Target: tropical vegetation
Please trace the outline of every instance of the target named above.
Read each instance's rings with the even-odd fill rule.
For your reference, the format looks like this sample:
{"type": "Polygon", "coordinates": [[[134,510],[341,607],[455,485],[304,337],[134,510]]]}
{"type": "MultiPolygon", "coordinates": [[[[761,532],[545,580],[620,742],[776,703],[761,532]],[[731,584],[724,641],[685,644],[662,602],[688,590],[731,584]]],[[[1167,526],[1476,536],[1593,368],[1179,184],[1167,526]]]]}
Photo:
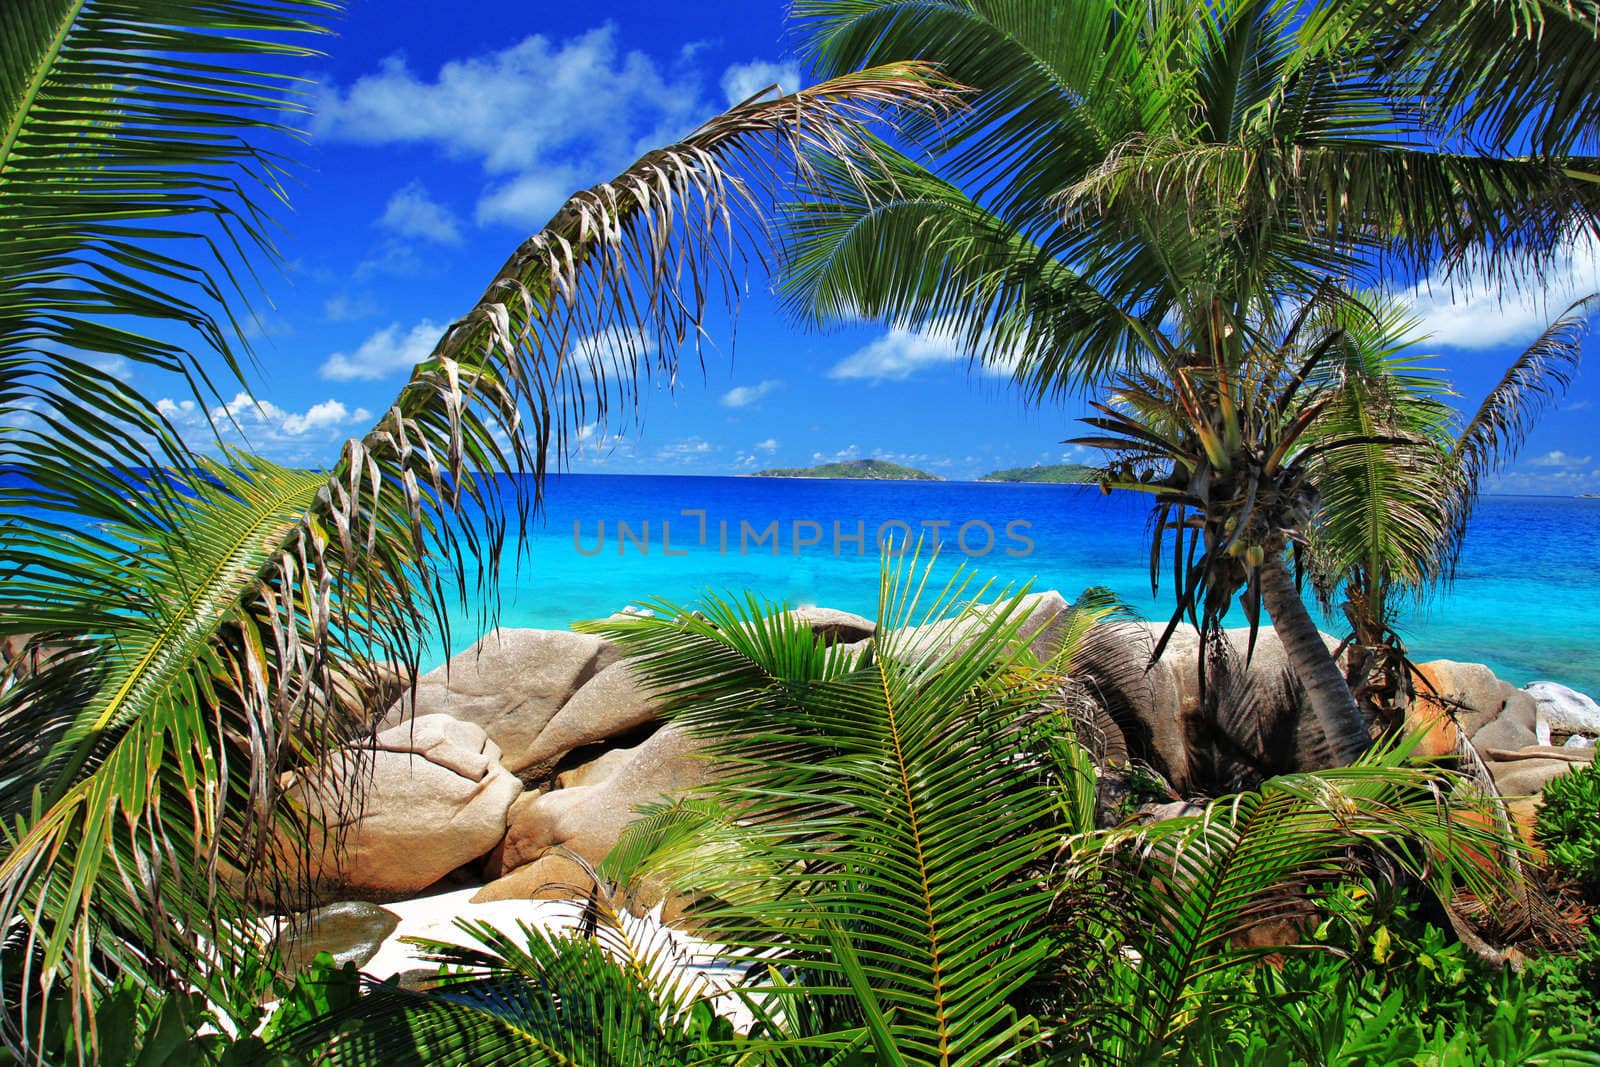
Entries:
{"type": "Polygon", "coordinates": [[[1021,468],[1012,468],[994,471],[980,477],[980,481],[1077,484],[1092,483],[1097,480],[1095,468],[1083,464],[1068,463],[1064,464],[1042,464],[1021,468]]]}
{"type": "MultiPolygon", "coordinates": [[[[449,327],[372,428],[316,473],[185,438],[119,374],[125,362],[172,376],[206,409],[249,378],[251,305],[288,165],[279,148],[305,110],[292,66],[338,10],[330,0],[12,0],[0,9],[0,639],[0,1031],[19,1063],[865,1063],[1116,1062],[1600,1062],[1582,995],[1597,949],[1497,975],[1423,918],[1526,906],[1524,850],[1468,775],[1410,760],[1404,738],[1371,743],[1354,686],[1336,671],[1294,583],[1297,546],[1326,598],[1344,596],[1362,649],[1393,648],[1389,607],[1449,572],[1477,488],[1573,367],[1584,308],[1556,322],[1464,425],[1407,361],[1394,318],[1357,283],[1437,264],[1541,267],[1572,234],[1595,226],[1593,6],[1379,0],[1306,8],[1277,0],[1167,0],[1134,12],[1106,2],[799,0],[794,15],[823,81],[795,95],[746,102],[567,202],[449,327]],[[290,806],[282,787],[359,738],[447,625],[451,591],[495,586],[501,551],[542,501],[543,476],[585,424],[672,372],[712,300],[737,298],[736,249],[762,237],[771,198],[796,196],[777,235],[790,307],[806,321],[866,316],[956,336],[1038,402],[1103,388],[1091,443],[1117,453],[1102,482],[1156,494],[1155,576],[1171,564],[1181,611],[1209,631],[1234,599],[1268,610],[1300,677],[1323,746],[1305,766],[1160,822],[1102,821],[1074,657],[1110,606],[1087,597],[1045,654],[1025,641],[1018,594],[987,610],[965,574],[940,589],[914,561],[884,577],[876,636],[857,649],[829,645],[753,597],[597,623],[725,770],[705,793],[646,812],[601,872],[620,884],[654,878],[693,898],[692,919],[749,967],[732,999],[749,1020],[662,975],[668,946],[639,942],[623,905],[596,899],[593,936],[465,930],[481,948],[434,944],[430,988],[362,987],[348,971],[277,976],[252,920],[306,899],[312,838],[360,808],[358,787],[290,806]]],[[[1587,878],[1594,851],[1581,833],[1594,777],[1570,777],[1539,830],[1558,867],[1587,878]]]]}
{"type": "Polygon", "coordinates": [[[929,473],[885,460],[870,458],[823,463],[803,468],[775,468],[754,472],[753,477],[805,478],[831,478],[838,479],[938,481],[938,477],[929,473]]]}
{"type": "Polygon", "coordinates": [[[1348,762],[1369,740],[1363,714],[1303,605],[1286,556],[1304,542],[1315,491],[1309,466],[1284,463],[1330,450],[1305,438],[1322,397],[1307,378],[1338,344],[1325,307],[1351,298],[1360,279],[1516,254],[1535,265],[1549,261],[1572,235],[1595,229],[1595,164],[1583,156],[1464,152],[1433,112],[1431,49],[1414,40],[1409,54],[1363,20],[1363,4],[1302,6],[1273,0],[1173,0],[1131,12],[1103,0],[1056,4],[810,0],[794,9],[818,70],[830,75],[889,59],[931,59],[975,93],[957,121],[911,125],[912,152],[880,156],[889,164],[863,183],[854,167],[831,199],[798,201],[789,212],[784,287],[796,318],[816,323],[864,316],[960,339],[974,360],[1007,370],[1039,402],[1104,384],[1143,413],[1133,419],[1102,406],[1092,441],[1132,456],[1112,466],[1107,486],[1169,482],[1157,503],[1151,579],[1161,576],[1160,541],[1170,535],[1177,610],[1208,632],[1236,601],[1256,626],[1263,605],[1289,653],[1309,711],[1326,735],[1325,762],[1348,762]]]}

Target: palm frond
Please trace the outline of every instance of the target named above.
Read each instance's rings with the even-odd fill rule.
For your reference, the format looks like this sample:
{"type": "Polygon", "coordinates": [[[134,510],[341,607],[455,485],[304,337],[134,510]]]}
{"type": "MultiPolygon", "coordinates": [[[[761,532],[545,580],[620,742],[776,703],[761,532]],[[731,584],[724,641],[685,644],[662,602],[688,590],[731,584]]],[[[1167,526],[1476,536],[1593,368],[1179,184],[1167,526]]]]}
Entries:
{"type": "Polygon", "coordinates": [[[223,858],[260,864],[268,827],[312,817],[279,804],[284,764],[307,771],[340,735],[341,712],[381,691],[382,660],[411,677],[425,640],[445,629],[450,596],[475,578],[492,590],[509,524],[503,490],[522,519],[538,504],[547,463],[564,456],[569,428],[652,374],[673,380],[678,349],[718,291],[735,300],[739,268],[759,233],[768,184],[793,178],[783,162],[828,149],[856,154],[881,109],[949,106],[949,86],[921,65],[905,64],[847,76],[791,96],[742,104],[669,148],[649,153],[615,180],[579,194],[510,258],[474,309],[450,328],[370,434],[348,443],[333,471],[307,476],[229,455],[248,477],[211,464],[196,489],[162,494],[168,474],[100,471],[73,461],[82,438],[36,436],[38,478],[7,483],[7,503],[60,513],[81,502],[85,517],[119,524],[102,538],[46,518],[31,535],[28,577],[8,587],[5,633],[33,632],[33,645],[107,646],[99,654],[52,659],[32,682],[0,692],[0,720],[18,737],[36,723],[53,748],[42,775],[7,765],[7,841],[0,927],[21,919],[48,950],[43,984],[71,978],[86,999],[107,978],[96,962],[107,943],[155,980],[186,959],[163,951],[173,925],[228,952],[240,930],[216,919],[229,909],[214,875],[223,858]],[[121,609],[151,612],[144,659],[131,647],[120,659],[121,609]],[[158,878],[181,854],[204,885],[158,878]],[[65,709],[31,695],[72,690],[81,700],[65,709]],[[621,337],[613,349],[585,342],[596,335],[621,337]],[[103,677],[86,672],[100,655],[110,669],[103,677]],[[85,819],[109,833],[79,835],[85,819]],[[65,852],[75,857],[71,869],[52,865],[65,852]],[[532,473],[505,486],[498,474],[532,473]],[[164,613],[149,605],[171,593],[164,613]],[[475,522],[455,521],[470,506],[475,522]]]}
{"type": "MultiPolygon", "coordinates": [[[[1015,596],[979,611],[967,577],[959,572],[942,586],[914,559],[885,574],[872,653],[863,657],[815,645],[807,632],[759,605],[708,598],[695,615],[671,604],[655,604],[656,619],[598,621],[587,628],[623,645],[636,670],[660,688],[666,717],[701,735],[722,770],[709,792],[740,816],[743,840],[774,865],[757,900],[739,904],[740,886],[695,914],[713,938],[804,974],[805,996],[838,996],[855,987],[845,963],[854,957],[878,1011],[853,1017],[853,1027],[881,1028],[873,1046],[881,1062],[980,1063],[1031,1040],[1007,1000],[1027,981],[1049,948],[1038,927],[1047,903],[1035,873],[1054,848],[1061,799],[1043,770],[1051,757],[1036,746],[1032,731],[1047,707],[1048,686],[1029,672],[1015,596]]],[[[800,996],[798,990],[768,983],[774,997],[800,996]]],[[[850,1027],[840,1041],[859,1039],[850,1027]]]]}
{"type": "Polygon", "coordinates": [[[125,452],[129,432],[181,454],[184,448],[154,406],[117,380],[119,366],[176,375],[207,408],[229,378],[243,384],[250,357],[245,329],[255,319],[246,302],[255,286],[253,262],[274,259],[273,214],[283,200],[287,160],[266,146],[293,138],[292,123],[304,113],[302,79],[282,72],[284,59],[317,55],[301,41],[321,33],[340,6],[335,0],[181,0],[134,7],[109,0],[13,0],[0,9],[0,379],[6,390],[0,463],[27,455],[10,433],[22,416],[76,424],[90,462],[125,452]]]}
{"type": "MultiPolygon", "coordinates": [[[[1469,802],[1470,791],[1453,792],[1457,779],[1448,773],[1406,765],[1405,745],[1369,753],[1349,768],[1269,779],[1257,790],[1214,800],[1199,814],[1118,829],[1083,841],[1078,860],[1112,872],[1138,917],[1127,926],[1135,964],[1118,971],[1127,987],[1115,1002],[1126,1010],[1092,1020],[1097,1047],[1115,1063],[1141,1063],[1182,1049],[1186,1029],[1225,1007],[1200,1000],[1199,980],[1224,968],[1253,965],[1263,952],[1239,949],[1235,940],[1263,924],[1297,919],[1292,902],[1303,901],[1309,885],[1352,875],[1358,856],[1380,856],[1447,896],[1455,885],[1467,885],[1496,899],[1503,870],[1488,871],[1473,862],[1473,857],[1518,845],[1449,806],[1469,802]]],[[[1294,951],[1291,944],[1270,951],[1294,951]]]]}
{"type": "Polygon", "coordinates": [[[1540,415],[1570,384],[1581,357],[1581,344],[1595,310],[1600,309],[1600,297],[1590,296],[1571,304],[1509,368],[1457,436],[1452,454],[1461,471],[1460,491],[1450,505],[1451,549],[1447,558],[1454,560],[1477,495],[1485,480],[1513,458],[1540,415]]]}

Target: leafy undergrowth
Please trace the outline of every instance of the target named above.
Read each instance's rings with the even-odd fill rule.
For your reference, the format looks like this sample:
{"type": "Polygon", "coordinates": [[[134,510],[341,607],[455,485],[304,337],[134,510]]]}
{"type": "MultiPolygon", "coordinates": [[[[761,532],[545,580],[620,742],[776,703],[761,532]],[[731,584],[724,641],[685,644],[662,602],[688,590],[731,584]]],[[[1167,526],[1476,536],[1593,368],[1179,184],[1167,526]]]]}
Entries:
{"type": "Polygon", "coordinates": [[[1546,851],[1551,868],[1558,877],[1570,880],[1573,890],[1589,904],[1600,904],[1600,804],[1600,765],[1589,763],[1557,778],[1546,787],[1536,824],[1536,837],[1541,847],[1546,851]]]}
{"type": "Polygon", "coordinates": [[[1230,971],[1205,984],[1206,1000],[1217,1008],[1192,1039],[1182,1064],[1250,1063],[1270,1067],[1313,1067],[1317,1065],[1480,1065],[1600,1063],[1600,1031],[1596,1027],[1600,988],[1600,926],[1591,930],[1586,944],[1574,955],[1542,955],[1519,971],[1490,968],[1445,930],[1418,919],[1415,904],[1394,899],[1375,899],[1365,886],[1343,886],[1322,900],[1325,919],[1313,930],[1313,941],[1336,951],[1288,954],[1280,965],[1230,971]]]}

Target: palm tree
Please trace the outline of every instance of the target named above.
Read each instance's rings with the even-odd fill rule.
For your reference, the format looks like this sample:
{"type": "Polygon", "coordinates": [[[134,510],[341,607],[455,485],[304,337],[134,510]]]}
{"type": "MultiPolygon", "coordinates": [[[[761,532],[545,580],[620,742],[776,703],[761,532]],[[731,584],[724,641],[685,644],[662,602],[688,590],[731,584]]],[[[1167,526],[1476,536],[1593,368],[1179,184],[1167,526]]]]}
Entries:
{"type": "MultiPolygon", "coordinates": [[[[721,285],[731,299],[739,257],[758,233],[764,190],[812,152],[861,153],[864,124],[886,109],[946,106],[946,84],[918,64],[891,65],[729,110],[676,144],[647,154],[612,181],[579,193],[510,257],[474,308],[452,326],[367,435],[348,442],[330,472],[295,472],[228,450],[219,463],[195,458],[141,396],[86,362],[105,353],[167,360],[206,389],[208,364],[99,322],[141,315],[193,323],[220,344],[225,311],[195,309],[226,292],[155,246],[206,236],[171,221],[192,214],[225,219],[233,182],[204,169],[276,164],[237,138],[257,97],[283,88],[279,79],[217,73],[204,55],[285,51],[270,40],[326,4],[246,0],[158,4],[143,21],[121,4],[32,0],[4,8],[0,226],[12,227],[1,258],[4,397],[38,419],[5,426],[6,499],[3,634],[26,640],[0,679],[0,928],[23,937],[4,957],[5,1038],[21,1055],[46,1028],[45,1006],[60,987],[85,1008],[116,978],[225,993],[236,961],[254,948],[240,893],[295,887],[280,862],[309,827],[278,801],[282,772],[313,765],[357,732],[392,684],[385,659],[409,677],[432,627],[443,627],[450,588],[466,589],[469,555],[486,561],[477,578],[493,587],[499,543],[510,529],[497,472],[532,471],[512,492],[517,520],[538,505],[542,474],[580,415],[626,399],[641,377],[675,370],[677,348],[721,285]],[[653,366],[640,345],[598,355],[580,341],[609,329],[658,341],[653,366]],[[483,507],[489,532],[453,520],[467,503],[483,507]],[[179,283],[199,276],[200,297],[184,294],[179,283]],[[146,233],[126,219],[169,220],[146,233]]],[[[348,812],[360,796],[324,797],[328,812],[348,812]]]]}
{"type": "MultiPolygon", "coordinates": [[[[1238,396],[1217,385],[1267,386],[1260,355],[1281,344],[1289,327],[1279,309],[1311,303],[1330,279],[1344,286],[1377,259],[1420,267],[1443,249],[1457,256],[1515,245],[1550,253],[1573,226],[1595,224],[1593,190],[1570,160],[1481,157],[1432,136],[1418,87],[1376,71],[1368,34],[1307,23],[1299,5],[1279,0],[1170,0],[1132,10],[1100,0],[1004,4],[978,0],[801,0],[795,12],[819,70],[830,74],[890,58],[934,60],[975,95],[958,121],[907,128],[924,160],[891,155],[873,184],[838,182],[835,196],[791,207],[784,284],[793,313],[812,323],[863,316],[956,337],[974,359],[1011,369],[1026,395],[1039,401],[1096,383],[1107,371],[1170,376],[1164,388],[1194,426],[1207,422],[1224,434],[1243,429],[1238,396]],[[1206,387],[1170,377],[1177,364],[1191,361],[1206,387]]],[[[1302,510],[1295,490],[1271,501],[1286,525],[1254,541],[1271,560],[1245,603],[1264,597],[1315,715],[1342,760],[1362,747],[1361,719],[1277,552],[1294,537],[1302,510]]],[[[1213,505],[1244,499],[1207,491],[1213,505]]],[[[1218,511],[1206,520],[1220,529],[1229,517],[1218,511]]]]}
{"type": "Polygon", "coordinates": [[[1411,672],[1403,643],[1394,628],[1396,613],[1406,600],[1421,601],[1453,576],[1475,500],[1486,479],[1511,460],[1544,408],[1566,388],[1576,370],[1595,297],[1569,306],[1511,366],[1465,423],[1446,399],[1446,382],[1412,351],[1425,340],[1403,307],[1390,299],[1347,308],[1340,323],[1350,341],[1343,349],[1352,364],[1344,386],[1312,434],[1317,439],[1357,436],[1375,442],[1387,437],[1412,441],[1422,448],[1401,451],[1376,443],[1326,450],[1317,456],[1312,477],[1320,495],[1309,529],[1308,569],[1319,600],[1330,614],[1339,606],[1350,625],[1347,676],[1358,699],[1374,714],[1390,721],[1409,702],[1411,672]]]}
{"type": "MultiPolygon", "coordinates": [[[[291,124],[304,114],[302,80],[282,71],[284,59],[316,55],[305,39],[323,33],[339,6],[336,0],[180,0],[136,9],[106,0],[13,0],[0,9],[0,467],[29,462],[39,440],[71,441],[75,472],[34,461],[34,478],[87,479],[108,466],[186,468],[194,457],[151,401],[123,382],[125,368],[185,380],[198,403],[209,408],[229,386],[245,387],[252,356],[243,330],[256,317],[248,302],[258,265],[276,262],[272,211],[283,199],[291,124]]],[[[6,496],[7,514],[28,503],[6,496]]]]}
{"type": "MultiPolygon", "coordinates": [[[[1419,86],[1433,102],[1431,117],[1438,126],[1488,144],[1554,157],[1582,150],[1592,153],[1600,143],[1600,94],[1594,91],[1600,68],[1595,46],[1600,39],[1600,8],[1591,0],[1560,3],[1538,0],[1367,0],[1335,16],[1329,11],[1320,32],[1343,33],[1356,26],[1372,37],[1371,53],[1380,74],[1405,79],[1419,86]]],[[[1593,169],[1583,168],[1589,182],[1600,176],[1593,169]]]]}
{"type": "Polygon", "coordinates": [[[1205,636],[1219,629],[1238,596],[1254,631],[1264,606],[1300,682],[1317,725],[1312,744],[1298,754],[1300,767],[1350,764],[1370,743],[1370,734],[1347,685],[1301,597],[1290,560],[1307,548],[1320,504],[1319,474],[1330,463],[1349,463],[1348,453],[1380,456],[1389,467],[1421,477],[1433,455],[1427,441],[1390,428],[1334,423],[1326,413],[1347,408],[1373,391],[1363,384],[1369,376],[1339,319],[1348,311],[1325,312],[1321,301],[1304,308],[1277,345],[1251,347],[1233,358],[1220,356],[1221,343],[1201,351],[1174,350],[1161,356],[1153,370],[1131,371],[1112,379],[1109,402],[1093,403],[1099,414],[1084,420],[1098,432],[1072,441],[1114,454],[1102,477],[1101,488],[1144,492],[1153,496],[1151,575],[1155,585],[1163,571],[1163,545],[1168,539],[1176,608],[1152,655],[1158,658],[1180,621],[1187,615],[1205,636]]]}

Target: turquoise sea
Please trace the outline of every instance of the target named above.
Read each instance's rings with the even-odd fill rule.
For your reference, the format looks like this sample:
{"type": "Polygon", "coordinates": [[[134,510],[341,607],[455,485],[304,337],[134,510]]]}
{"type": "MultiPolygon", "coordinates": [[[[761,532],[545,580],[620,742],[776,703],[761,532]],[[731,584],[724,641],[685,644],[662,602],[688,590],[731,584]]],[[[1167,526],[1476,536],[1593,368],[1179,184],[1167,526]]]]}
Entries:
{"type": "MultiPolygon", "coordinates": [[[[1170,616],[1169,589],[1150,594],[1145,501],[1075,486],[939,482],[887,482],[567,474],[548,480],[545,511],[528,527],[520,558],[508,540],[499,590],[501,626],[558,628],[654,597],[690,604],[705,590],[745,592],[793,605],[818,604],[872,615],[878,591],[877,535],[939,534],[942,561],[968,563],[981,577],[1060,590],[1069,600],[1088,585],[1109,586],[1149,619],[1170,616]]],[[[1449,590],[1409,613],[1400,626],[1415,659],[1449,658],[1484,662],[1514,685],[1545,678],[1600,694],[1600,499],[1488,496],[1477,505],[1457,580],[1449,590]]],[[[480,636],[482,604],[474,601],[452,622],[451,651],[461,651],[480,636]]],[[[1324,630],[1342,634],[1341,620],[1323,619],[1324,630]]],[[[443,662],[446,650],[440,647],[425,668],[443,662]]]]}

